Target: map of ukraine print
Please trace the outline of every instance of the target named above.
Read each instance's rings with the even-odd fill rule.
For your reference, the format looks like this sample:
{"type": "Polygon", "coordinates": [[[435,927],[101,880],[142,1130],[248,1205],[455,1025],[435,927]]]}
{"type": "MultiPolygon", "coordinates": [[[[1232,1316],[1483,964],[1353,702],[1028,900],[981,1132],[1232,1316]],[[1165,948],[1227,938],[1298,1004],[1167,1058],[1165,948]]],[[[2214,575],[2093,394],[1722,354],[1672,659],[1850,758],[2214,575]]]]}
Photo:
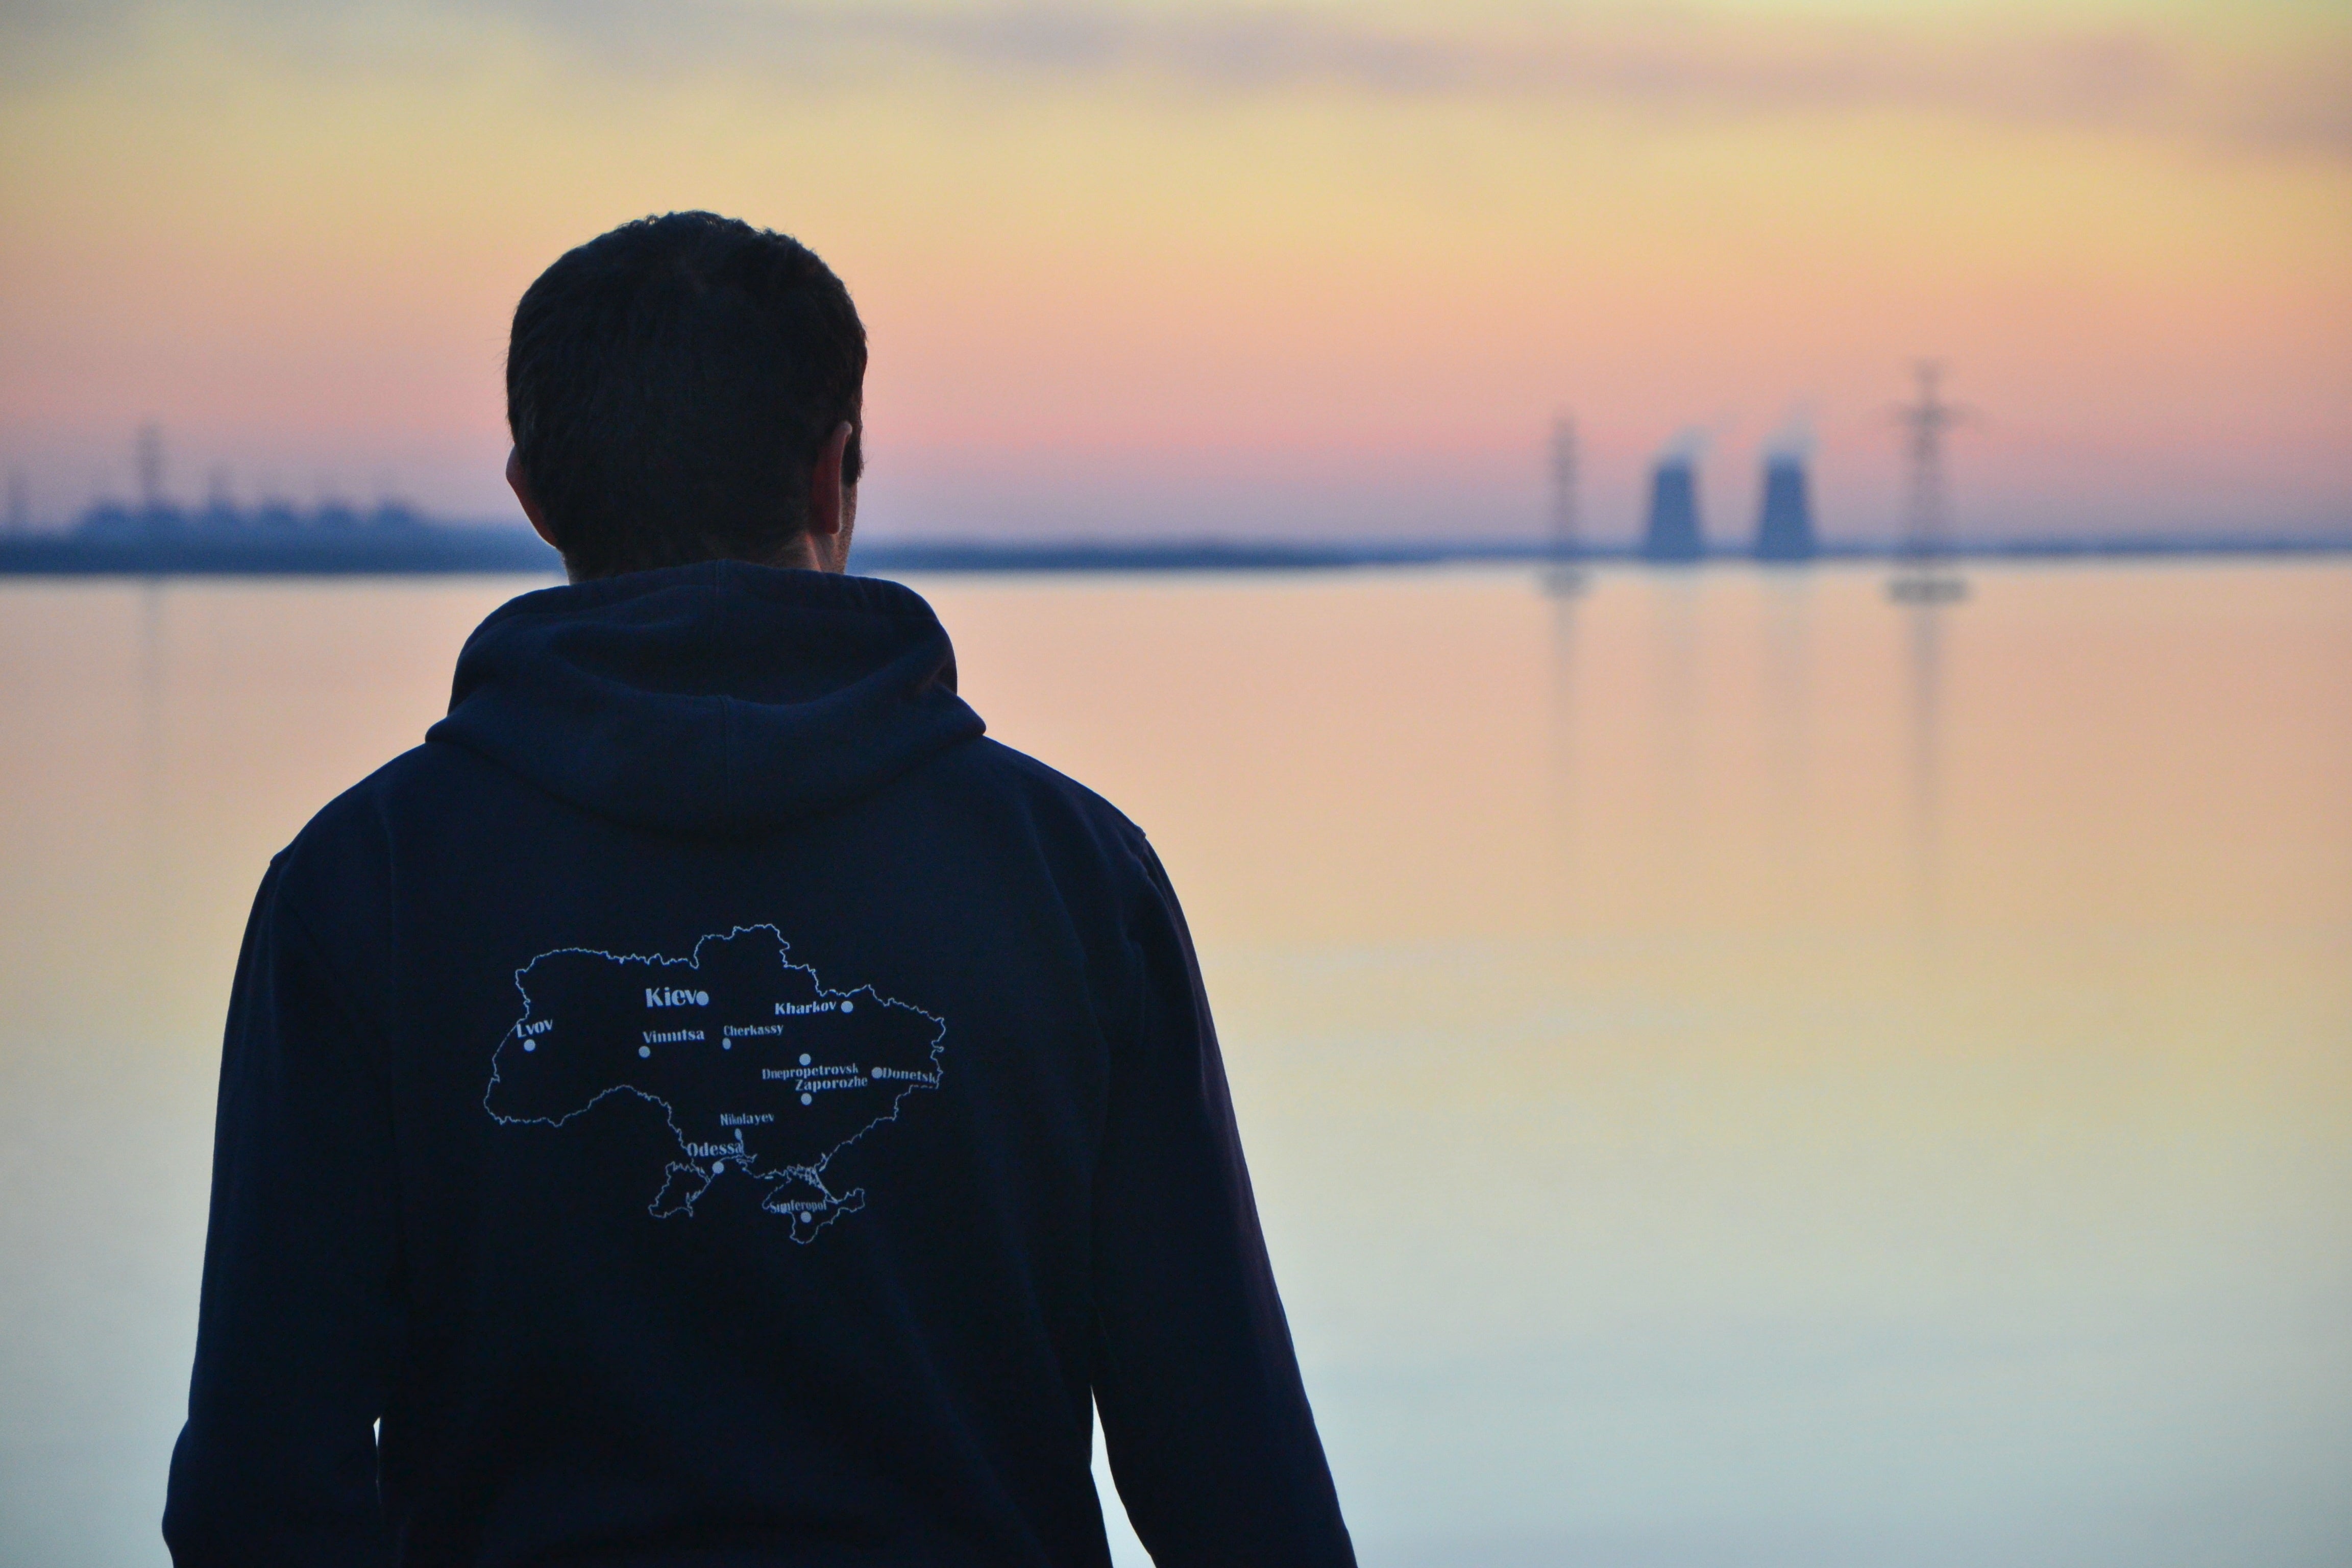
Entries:
{"type": "Polygon", "coordinates": [[[713,1183],[733,1176],[762,1184],[761,1207],[789,1221],[793,1240],[807,1243],[836,1216],[863,1207],[863,1189],[835,1193],[824,1172],[835,1152],[896,1121],[908,1095],[939,1087],[946,1021],[866,987],[845,992],[824,989],[814,970],[793,963],[779,930],[763,924],[702,937],[686,959],[566,949],[542,953],[515,973],[523,1012],[496,1047],[484,1107],[500,1125],[537,1124],[593,1135],[579,1120],[609,1097],[629,1094],[662,1109],[677,1144],[677,1156],[647,1178],[655,1217],[688,1216],[713,1183]]]}

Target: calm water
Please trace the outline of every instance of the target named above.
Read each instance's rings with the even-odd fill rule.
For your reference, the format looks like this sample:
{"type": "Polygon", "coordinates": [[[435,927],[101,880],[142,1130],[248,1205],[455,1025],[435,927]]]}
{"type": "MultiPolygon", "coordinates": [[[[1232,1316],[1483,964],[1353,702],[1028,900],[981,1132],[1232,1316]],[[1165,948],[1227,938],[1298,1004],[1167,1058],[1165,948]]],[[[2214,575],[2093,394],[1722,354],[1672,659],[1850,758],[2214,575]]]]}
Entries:
{"type": "MultiPolygon", "coordinates": [[[[2343,1564],[2352,1550],[2352,566],[2264,563],[1983,570],[1962,606],[1899,610],[1871,572],[1609,574],[1566,599],[1521,573],[920,583],[958,637],[966,690],[999,735],[1097,785],[1150,829],[1193,914],[1273,1247],[1332,1460],[1367,1565],[2343,1564]]],[[[520,583],[0,587],[0,1563],[158,1563],[154,1524],[193,1334],[219,1021],[246,905],[267,858],[325,798],[416,737],[439,710],[462,636],[520,583]]]]}

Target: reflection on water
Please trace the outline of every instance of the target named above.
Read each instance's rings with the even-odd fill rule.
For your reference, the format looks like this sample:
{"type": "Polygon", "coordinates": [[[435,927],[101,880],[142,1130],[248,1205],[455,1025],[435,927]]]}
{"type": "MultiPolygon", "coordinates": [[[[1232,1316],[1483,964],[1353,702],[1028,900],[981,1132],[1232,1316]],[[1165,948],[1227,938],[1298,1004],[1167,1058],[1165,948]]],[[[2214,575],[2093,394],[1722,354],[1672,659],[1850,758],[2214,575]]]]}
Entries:
{"type": "Polygon", "coordinates": [[[1903,613],[1909,625],[1911,786],[1911,826],[1917,917],[1923,928],[1932,931],[1937,921],[1940,871],[1939,744],[1941,688],[1939,617],[1952,612],[1949,604],[1920,603],[1908,605],[1903,613]]]}
{"type": "Polygon", "coordinates": [[[1762,787],[1769,804],[1772,835],[1783,852],[1781,863],[1775,867],[1775,881],[1785,885],[1800,872],[1794,855],[1802,839],[1807,805],[1810,737],[1807,626],[1811,573],[1778,569],[1762,584],[1766,603],[1760,658],[1765,747],[1762,787]]]}
{"type": "Polygon", "coordinates": [[[1591,587],[1590,575],[1579,569],[1573,577],[1548,576],[1541,580],[1550,602],[1550,638],[1547,712],[1549,749],[1545,795],[1550,806],[1547,840],[1553,889],[1563,891],[1575,884],[1575,822],[1571,784],[1579,761],[1575,747],[1579,696],[1578,616],[1582,596],[1591,587]]]}
{"type": "Polygon", "coordinates": [[[172,900],[169,872],[174,852],[166,796],[173,785],[166,752],[170,670],[169,615],[173,595],[164,580],[150,579],[136,589],[137,642],[135,779],[132,862],[137,880],[135,893],[122,913],[127,929],[134,931],[142,948],[152,950],[163,936],[172,900]]]}
{"type": "Polygon", "coordinates": [[[150,580],[140,588],[138,610],[138,673],[137,694],[139,722],[138,770],[142,790],[142,802],[152,809],[162,781],[162,728],[163,716],[165,669],[165,630],[163,622],[167,590],[163,582],[150,580]]]}
{"type": "MultiPolygon", "coordinates": [[[[1964,605],[1889,605],[1872,573],[1602,572],[1570,598],[1519,573],[926,582],[994,732],[1100,787],[1150,829],[1194,916],[1295,1332],[1367,1564],[2338,1564],[2352,1536],[2352,572],[2337,564],[1990,570],[1964,605]]],[[[154,1563],[152,1524],[192,1335],[217,1022],[247,900],[268,856],[320,802],[424,730],[466,630],[517,584],[12,587],[0,593],[0,1562],[154,1563]]]]}

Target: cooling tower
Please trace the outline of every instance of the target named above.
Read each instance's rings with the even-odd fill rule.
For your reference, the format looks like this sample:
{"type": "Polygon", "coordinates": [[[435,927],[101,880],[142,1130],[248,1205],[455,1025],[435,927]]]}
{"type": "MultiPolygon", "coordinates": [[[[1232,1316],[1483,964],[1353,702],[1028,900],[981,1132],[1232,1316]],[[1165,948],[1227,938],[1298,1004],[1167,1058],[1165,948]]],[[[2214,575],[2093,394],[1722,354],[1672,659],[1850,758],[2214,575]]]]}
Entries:
{"type": "Polygon", "coordinates": [[[1806,469],[1801,457],[1780,453],[1768,458],[1764,472],[1762,497],[1756,539],[1756,554],[1759,560],[1776,562],[1809,561],[1817,553],[1806,469]]]}
{"type": "Polygon", "coordinates": [[[1703,550],[1695,468],[1689,458],[1671,456],[1661,459],[1654,470],[1650,507],[1642,549],[1643,558],[1654,562],[1685,563],[1699,560],[1703,550]]]}

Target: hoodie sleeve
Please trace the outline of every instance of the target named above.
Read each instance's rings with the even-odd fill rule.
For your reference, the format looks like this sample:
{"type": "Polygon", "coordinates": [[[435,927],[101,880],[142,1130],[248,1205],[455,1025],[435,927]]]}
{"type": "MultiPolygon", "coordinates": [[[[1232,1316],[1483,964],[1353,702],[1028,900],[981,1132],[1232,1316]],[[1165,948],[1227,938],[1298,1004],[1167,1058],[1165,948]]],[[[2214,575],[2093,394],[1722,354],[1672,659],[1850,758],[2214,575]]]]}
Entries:
{"type": "Polygon", "coordinates": [[[397,1206],[389,1100],[370,1056],[377,1039],[333,982],[285,900],[282,856],[265,879],[247,931],[226,1032],[218,1100],[210,1216],[188,1418],[173,1454],[163,1531],[179,1568],[386,1564],[392,1555],[377,1494],[375,1434],[397,1327],[397,1206]]]}
{"type": "Polygon", "coordinates": [[[1354,1562],[1267,1258],[1198,965],[1180,907],[1155,854],[1139,845],[1149,885],[1129,934],[1139,968],[1141,1000],[1131,1038],[1114,1042],[1104,1146],[1097,1175],[1094,1254],[1098,1338],[1096,1395],[1114,1476],[1135,1531],[1161,1568],[1325,1568],[1354,1562]]]}

